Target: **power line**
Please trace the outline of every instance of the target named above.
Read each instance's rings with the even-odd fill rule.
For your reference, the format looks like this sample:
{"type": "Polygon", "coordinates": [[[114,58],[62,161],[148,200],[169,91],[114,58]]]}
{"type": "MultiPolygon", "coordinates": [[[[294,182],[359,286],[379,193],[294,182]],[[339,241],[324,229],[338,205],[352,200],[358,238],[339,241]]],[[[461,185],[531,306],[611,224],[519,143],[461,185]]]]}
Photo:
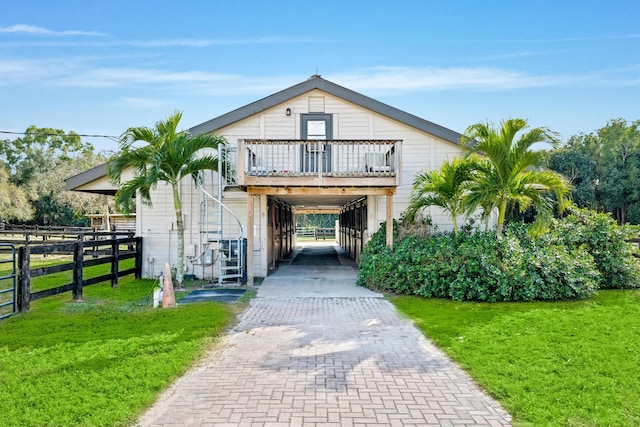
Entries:
{"type": "Polygon", "coordinates": [[[120,141],[120,138],[116,136],[91,134],[63,133],[64,134],[54,133],[30,132],[20,132],[4,131],[0,130],[0,134],[21,135],[32,135],[55,136],[75,136],[95,138],[106,138],[118,142],[120,141]]]}

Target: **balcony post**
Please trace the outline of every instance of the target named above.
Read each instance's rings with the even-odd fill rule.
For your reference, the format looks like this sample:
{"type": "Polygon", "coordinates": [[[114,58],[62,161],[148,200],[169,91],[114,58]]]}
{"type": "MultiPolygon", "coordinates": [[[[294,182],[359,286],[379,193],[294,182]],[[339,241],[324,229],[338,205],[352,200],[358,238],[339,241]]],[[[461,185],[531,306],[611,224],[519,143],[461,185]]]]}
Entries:
{"type": "Polygon", "coordinates": [[[316,154],[316,159],[315,163],[317,168],[318,176],[318,181],[321,186],[322,182],[324,165],[324,155],[323,157],[324,144],[318,141],[317,143],[315,156],[316,154]]]}
{"type": "Polygon", "coordinates": [[[396,178],[396,185],[399,186],[402,184],[402,146],[401,141],[397,141],[394,143],[395,159],[395,167],[394,171],[396,178]]]}
{"type": "Polygon", "coordinates": [[[389,193],[386,197],[386,245],[389,249],[393,248],[393,195],[389,193]]]}
{"type": "Polygon", "coordinates": [[[247,267],[246,265],[247,273],[247,287],[254,287],[254,269],[253,265],[254,249],[254,195],[248,192],[247,197],[247,267]]]}
{"type": "Polygon", "coordinates": [[[237,172],[236,170],[237,178],[237,183],[244,183],[246,157],[248,154],[246,151],[246,142],[243,138],[238,141],[237,162],[237,172]]]}

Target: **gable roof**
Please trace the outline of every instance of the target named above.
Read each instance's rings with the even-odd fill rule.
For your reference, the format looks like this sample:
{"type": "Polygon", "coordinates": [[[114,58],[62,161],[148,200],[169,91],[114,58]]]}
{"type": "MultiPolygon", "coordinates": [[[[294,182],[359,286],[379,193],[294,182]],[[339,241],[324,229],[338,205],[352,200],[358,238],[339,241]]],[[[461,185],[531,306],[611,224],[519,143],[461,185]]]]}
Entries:
{"type": "Polygon", "coordinates": [[[107,175],[107,163],[104,163],[74,176],[65,179],[65,190],[78,191],[91,193],[111,195],[115,195],[116,189],[106,177],[107,175]],[[97,180],[101,180],[101,183],[99,187],[94,189],[81,189],[79,188],[97,180]]]}
{"type": "Polygon", "coordinates": [[[205,133],[212,132],[275,106],[312,90],[318,89],[370,110],[446,140],[453,143],[459,144],[461,135],[459,133],[398,109],[376,100],[326,80],[317,75],[313,75],[307,80],[262,99],[193,127],[189,130],[193,136],[205,133]]]}
{"type": "MultiPolygon", "coordinates": [[[[453,143],[460,144],[461,134],[429,121],[408,113],[324,79],[318,75],[313,75],[307,80],[230,112],[188,129],[195,136],[214,131],[268,109],[315,89],[318,89],[362,107],[453,143]]],[[[66,180],[66,189],[70,190],[92,192],[111,195],[115,194],[115,189],[106,179],[106,163],[67,179],[66,180]],[[98,180],[103,180],[105,188],[95,189],[79,189],[89,183],[98,180]]]]}

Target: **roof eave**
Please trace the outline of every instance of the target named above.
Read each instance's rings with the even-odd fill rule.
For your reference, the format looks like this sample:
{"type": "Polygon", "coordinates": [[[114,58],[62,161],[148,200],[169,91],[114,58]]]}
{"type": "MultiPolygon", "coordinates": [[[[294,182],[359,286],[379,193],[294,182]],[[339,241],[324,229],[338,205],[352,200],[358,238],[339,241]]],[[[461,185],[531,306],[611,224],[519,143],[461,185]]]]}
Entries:
{"type": "Polygon", "coordinates": [[[104,163],[74,176],[65,179],[65,189],[69,191],[75,191],[95,194],[114,195],[116,190],[111,188],[99,189],[82,189],[80,188],[96,180],[101,179],[107,176],[107,163],[104,163]]]}

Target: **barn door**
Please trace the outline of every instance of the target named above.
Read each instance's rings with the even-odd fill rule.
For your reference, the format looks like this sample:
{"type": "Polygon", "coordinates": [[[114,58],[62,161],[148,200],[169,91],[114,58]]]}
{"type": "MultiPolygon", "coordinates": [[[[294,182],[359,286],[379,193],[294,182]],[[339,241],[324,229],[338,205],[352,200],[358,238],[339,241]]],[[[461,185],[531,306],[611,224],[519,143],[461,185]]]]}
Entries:
{"type": "Polygon", "coordinates": [[[332,139],[332,116],[329,114],[303,114],[301,117],[301,138],[306,142],[302,145],[301,152],[301,160],[302,172],[318,172],[318,166],[320,163],[322,172],[331,172],[331,145],[325,142],[332,139]]]}

